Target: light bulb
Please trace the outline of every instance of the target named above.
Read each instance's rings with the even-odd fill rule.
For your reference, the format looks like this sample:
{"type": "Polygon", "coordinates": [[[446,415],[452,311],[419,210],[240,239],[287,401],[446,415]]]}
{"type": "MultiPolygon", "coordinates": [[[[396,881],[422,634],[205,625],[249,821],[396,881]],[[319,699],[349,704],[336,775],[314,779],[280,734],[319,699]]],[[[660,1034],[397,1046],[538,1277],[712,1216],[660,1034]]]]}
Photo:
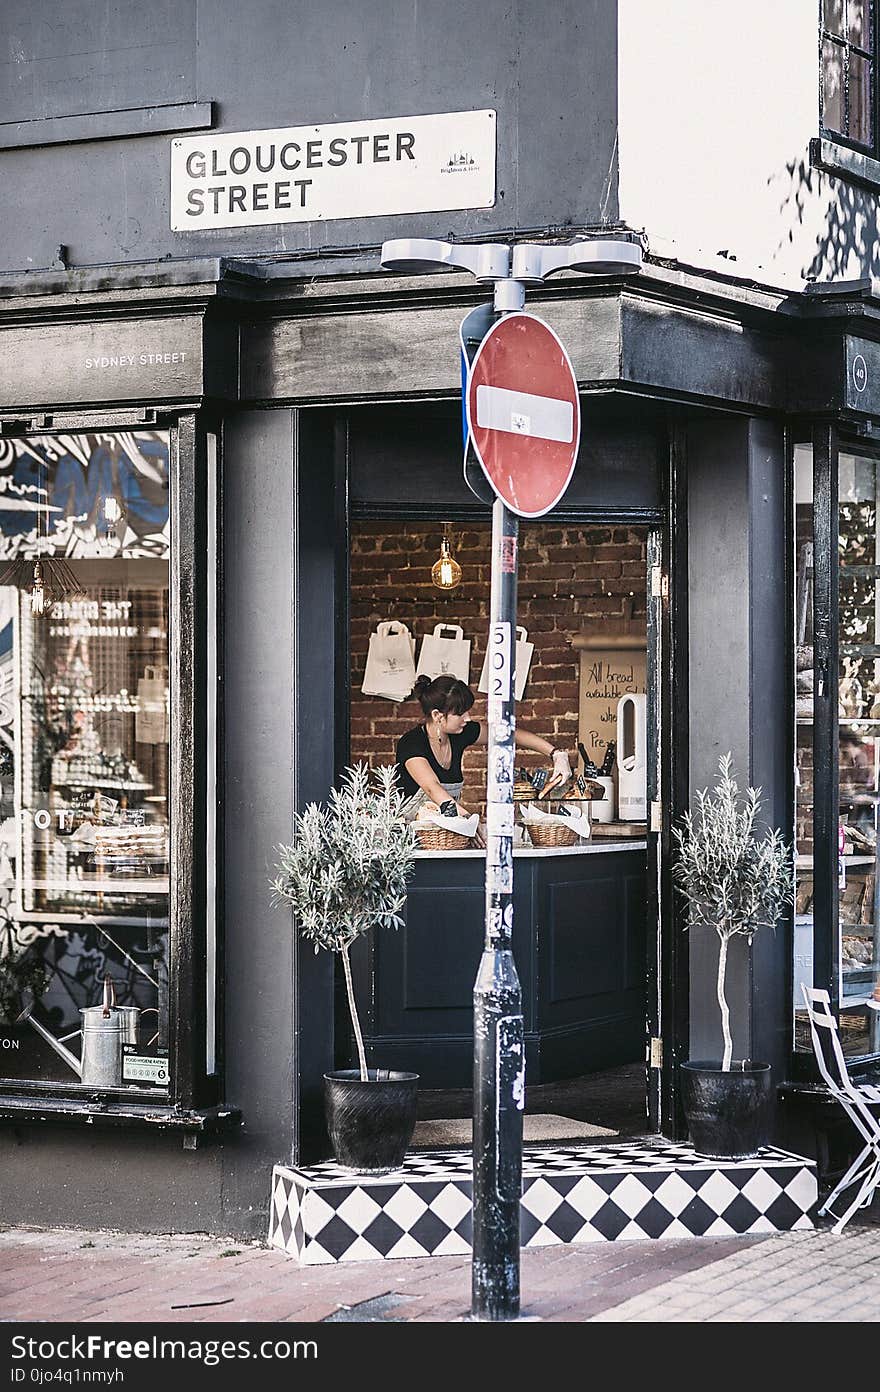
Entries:
{"type": "Polygon", "coordinates": [[[431,574],[433,583],[438,589],[451,590],[457,587],[461,581],[462,575],[461,567],[450,554],[448,538],[444,537],[441,543],[441,551],[440,556],[433,566],[431,574]]]}
{"type": "Polygon", "coordinates": [[[112,525],[119,521],[121,517],[121,510],[118,501],[114,496],[110,495],[105,498],[104,503],[104,515],[107,522],[112,525]]]}
{"type": "Polygon", "coordinates": [[[41,616],[45,612],[46,595],[41,564],[37,561],[34,568],[33,581],[31,593],[31,610],[34,615],[41,616]]]}

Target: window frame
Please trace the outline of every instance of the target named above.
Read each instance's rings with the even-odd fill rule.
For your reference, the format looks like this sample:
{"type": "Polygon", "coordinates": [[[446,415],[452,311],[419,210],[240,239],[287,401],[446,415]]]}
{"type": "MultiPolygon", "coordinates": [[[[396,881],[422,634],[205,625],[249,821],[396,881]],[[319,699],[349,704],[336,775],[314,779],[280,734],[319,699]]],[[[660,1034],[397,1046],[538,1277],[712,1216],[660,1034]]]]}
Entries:
{"type": "MultiPolygon", "coordinates": [[[[839,455],[843,451],[874,459],[880,469],[880,450],[863,439],[843,435],[836,421],[817,421],[804,432],[792,432],[788,470],[793,475],[794,445],[809,444],[812,451],[813,489],[813,582],[812,605],[815,684],[813,695],[813,987],[829,991],[833,1014],[839,1019],[841,1005],[839,972],[840,922],[838,880],[839,751],[838,679],[839,669],[839,455]]],[[[793,999],[794,976],[791,962],[792,1077],[818,1081],[818,1070],[812,1053],[795,1049],[793,1029],[794,1013],[803,1003],[793,999]]],[[[879,1051],[847,1058],[848,1069],[854,1074],[876,1068],[879,1051]]],[[[789,555],[794,555],[794,499],[792,495],[789,530],[789,555]]],[[[794,653],[794,603],[788,604],[792,629],[790,645],[794,653]]],[[[792,826],[796,824],[796,795],[792,803],[792,826]]],[[[789,698],[794,709],[795,691],[792,679],[789,698]]],[[[792,746],[792,763],[796,763],[796,747],[792,746]]]]}
{"type": "MultiPolygon", "coordinates": [[[[848,34],[838,34],[827,28],[824,22],[824,0],[819,0],[818,47],[818,86],[819,128],[820,136],[868,157],[877,157],[880,152],[880,119],[878,115],[878,59],[877,8],[876,0],[864,0],[868,7],[870,30],[870,48],[865,48],[850,41],[848,34]],[[826,125],[824,119],[825,67],[823,49],[826,39],[844,49],[843,92],[845,121],[848,129],[850,122],[849,80],[850,56],[853,51],[871,64],[870,92],[871,96],[871,126],[869,143],[857,140],[847,132],[843,132],[826,125]]],[[[846,15],[850,0],[841,0],[846,15]]]]}
{"type": "Polygon", "coordinates": [[[170,817],[169,904],[169,1031],[170,1089],[161,1095],[155,1088],[96,1089],[69,1082],[0,1078],[0,1114],[5,1100],[20,1106],[32,1099],[34,1112],[56,1099],[68,1116],[74,1111],[91,1120],[96,1102],[111,1116],[115,1107],[133,1119],[146,1102],[153,1117],[165,1112],[182,1120],[195,1109],[216,1107],[222,1100],[222,921],[216,877],[209,877],[208,832],[213,833],[215,859],[222,832],[218,798],[210,818],[206,798],[219,790],[208,786],[222,749],[220,689],[220,580],[216,565],[210,574],[208,558],[219,555],[221,452],[220,427],[193,414],[162,415],[150,408],[112,414],[74,412],[4,429],[3,438],[25,438],[34,434],[132,430],[148,425],[169,432],[170,540],[169,583],[170,817]],[[213,1073],[208,1071],[208,945],[209,915],[215,932],[213,1073]],[[208,701],[207,676],[210,671],[215,687],[208,701]],[[209,549],[209,527],[213,529],[214,543],[209,549]],[[213,888],[211,905],[207,899],[209,882],[213,888]],[[208,468],[216,470],[209,486],[208,468]]]}

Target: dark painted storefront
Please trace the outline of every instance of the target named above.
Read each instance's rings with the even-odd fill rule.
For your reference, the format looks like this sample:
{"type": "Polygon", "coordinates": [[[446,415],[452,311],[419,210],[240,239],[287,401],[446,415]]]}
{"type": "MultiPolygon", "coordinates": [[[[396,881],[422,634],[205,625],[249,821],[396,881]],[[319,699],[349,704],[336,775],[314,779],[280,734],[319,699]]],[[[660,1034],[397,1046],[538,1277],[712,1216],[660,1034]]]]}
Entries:
{"type": "MultiPolygon", "coordinates": [[[[170,1093],[90,1091],[63,1077],[5,1083],[1,1103],[4,1186],[19,1220],[261,1232],[270,1164],[321,1154],[320,1078],[335,1056],[332,964],[298,945],[287,914],[269,903],[272,850],[287,835],[293,809],[323,795],[347,758],[346,536],[350,518],[388,510],[390,478],[398,516],[474,515],[480,508],[463,490],[454,451],[457,322],[479,292],[455,275],[393,280],[376,272],[356,279],[328,276],[310,280],[305,311],[298,279],[264,282],[214,261],[143,274],[120,273],[118,289],[68,288],[63,274],[26,294],[7,280],[2,308],[3,441],[103,431],[167,431],[172,482],[171,627],[171,893],[170,1093]],[[436,464],[437,499],[411,467],[413,451],[436,464]],[[86,359],[111,359],[98,376],[86,359]]],[[[668,893],[670,824],[728,747],[768,799],[768,815],[783,828],[792,822],[795,582],[791,528],[795,445],[813,444],[819,477],[843,450],[871,454],[872,392],[852,386],[852,354],[873,362],[872,303],[856,293],[843,305],[669,273],[649,263],[638,281],[589,283],[567,278],[532,300],[569,346],[582,391],[585,426],[581,460],[559,516],[597,522],[626,518],[655,529],[659,572],[652,622],[656,656],[653,700],[661,733],[648,794],[662,805],[662,831],[648,835],[645,973],[648,1009],[644,1038],[660,1040],[649,1075],[650,1127],[681,1135],[675,1063],[716,1049],[712,944],[685,938],[668,893]]],[[[751,961],[733,964],[737,1053],[770,1059],[780,1085],[808,1075],[806,1055],[792,1052],[792,926],[758,938],[751,961]]],[[[816,819],[816,893],[833,919],[837,850],[816,819]]],[[[809,1136],[790,1087],[780,1110],[780,1139],[809,1136]]],[[[831,980],[833,945],[817,932],[816,958],[831,980]]],[[[832,759],[828,714],[815,764],[832,759]]],[[[817,642],[834,643],[817,609],[817,642]]]]}
{"type": "MultiPolygon", "coordinates": [[[[859,830],[866,805],[871,666],[880,654],[871,580],[880,427],[880,320],[872,282],[789,293],[668,263],[644,234],[622,225],[617,193],[617,7],[579,2],[420,6],[408,27],[390,0],[358,10],[333,2],[311,13],[265,0],[116,7],[97,38],[88,0],[10,0],[0,21],[15,32],[21,59],[0,72],[0,140],[7,217],[0,251],[0,534],[4,566],[29,556],[27,574],[0,584],[0,937],[23,923],[66,986],[43,1017],[57,1035],[75,1027],[76,1006],[97,1003],[102,964],[155,1021],[122,1088],[84,1084],[30,1023],[0,1025],[0,1221],[263,1235],[272,1165],[323,1155],[322,1072],[349,1059],[332,964],[298,939],[268,883],[294,811],[323,798],[354,751],[351,580],[357,529],[480,528],[486,512],[462,482],[458,329],[463,315],[489,297],[463,273],[393,276],[380,271],[385,237],[564,242],[587,235],[641,236],[643,273],[626,281],[566,273],[527,293],[568,349],[580,388],[584,431],[575,475],[552,523],[583,539],[617,530],[643,545],[638,611],[649,635],[649,801],[657,805],[645,848],[559,869],[559,861],[521,861],[529,1068],[533,1078],[587,1072],[619,1056],[647,1058],[645,1130],[682,1136],[677,1063],[720,1053],[714,979],[717,947],[686,932],[671,893],[671,827],[730,749],[742,781],[762,785],[767,820],[791,834],[797,825],[799,903],[786,922],[734,954],[728,975],[737,1055],[771,1061],[779,1091],[777,1140],[802,1149],[814,1145],[810,1057],[795,1017],[798,982],[810,976],[860,1021],[877,965],[872,856],[853,838],[839,865],[838,818],[859,830]],[[169,202],[170,141],[408,114],[493,111],[498,118],[494,206],[172,232],[169,202]],[[13,593],[66,556],[88,598],[51,615],[56,633],[13,593]],[[109,908],[91,857],[129,877],[125,913],[109,908]],[[837,672],[846,673],[855,745],[839,745],[837,672]],[[604,936],[579,940],[577,903],[601,905],[604,936]],[[119,718],[151,702],[151,721],[126,745],[119,718]],[[41,720],[74,690],[83,723],[41,720]],[[557,984],[566,975],[607,971],[602,992],[557,984]],[[852,545],[855,570],[837,572],[838,531],[852,545]],[[625,936],[627,966],[614,977],[608,947],[625,936]],[[86,635],[102,659],[90,671],[78,643],[86,635]],[[26,861],[34,884],[10,909],[26,861]],[[807,692],[800,659],[808,648],[815,680],[807,692]]],[[[466,1071],[470,966],[449,891],[479,901],[479,864],[421,860],[407,938],[375,944],[359,960],[375,1050],[411,1049],[440,1087],[466,1071]],[[450,940],[438,982],[429,947],[450,940]]],[[[869,1028],[852,1034],[860,1068],[875,1065],[880,1046],[869,1028]]]]}

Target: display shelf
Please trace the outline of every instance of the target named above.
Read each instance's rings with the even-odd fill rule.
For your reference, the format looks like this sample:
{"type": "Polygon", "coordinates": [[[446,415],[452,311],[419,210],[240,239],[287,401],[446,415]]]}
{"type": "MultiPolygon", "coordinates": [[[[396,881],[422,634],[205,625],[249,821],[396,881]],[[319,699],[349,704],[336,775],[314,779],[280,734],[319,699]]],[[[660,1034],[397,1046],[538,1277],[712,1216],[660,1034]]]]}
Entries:
{"type": "MultiPolygon", "coordinates": [[[[872,854],[866,855],[851,855],[842,856],[846,867],[855,867],[861,865],[873,866],[876,862],[876,856],[872,854]]],[[[814,869],[814,855],[799,854],[796,858],[795,869],[814,869]]]]}
{"type": "Polygon", "coordinates": [[[95,891],[125,894],[141,892],[153,895],[168,894],[170,890],[170,879],[166,876],[137,878],[133,877],[106,877],[76,880],[42,879],[28,880],[27,890],[47,890],[59,894],[86,895],[95,891]]]}
{"type": "Polygon", "coordinates": [[[75,912],[67,908],[53,911],[20,909],[15,916],[15,922],[34,924],[61,924],[89,929],[107,927],[132,930],[154,929],[162,932],[170,926],[167,915],[122,914],[118,909],[108,914],[102,909],[86,909],[82,912],[75,912]]]}
{"type": "Polygon", "coordinates": [[[65,787],[76,788],[111,788],[123,791],[147,790],[153,787],[152,782],[144,782],[97,778],[91,779],[74,779],[66,778],[53,781],[53,788],[65,787]]]}
{"type": "MultiPolygon", "coordinates": [[[[841,719],[840,717],[837,722],[839,727],[863,726],[864,725],[880,727],[880,718],[860,717],[841,719]]],[[[796,724],[800,726],[811,726],[815,723],[813,717],[799,716],[796,719],[796,724]]]]}

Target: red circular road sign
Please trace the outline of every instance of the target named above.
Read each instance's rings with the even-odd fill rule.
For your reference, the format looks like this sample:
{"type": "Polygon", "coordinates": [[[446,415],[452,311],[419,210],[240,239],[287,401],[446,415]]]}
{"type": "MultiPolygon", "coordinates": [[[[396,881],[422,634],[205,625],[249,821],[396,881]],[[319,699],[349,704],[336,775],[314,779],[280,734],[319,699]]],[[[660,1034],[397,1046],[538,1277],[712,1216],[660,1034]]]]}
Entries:
{"type": "Polygon", "coordinates": [[[506,315],[494,324],[480,345],[469,373],[466,407],[469,432],[477,456],[494,491],[511,510],[523,517],[539,517],[553,508],[565,493],[573,471],[580,439],[580,408],[575,376],[565,348],[551,328],[534,315],[518,312],[506,315]]]}

